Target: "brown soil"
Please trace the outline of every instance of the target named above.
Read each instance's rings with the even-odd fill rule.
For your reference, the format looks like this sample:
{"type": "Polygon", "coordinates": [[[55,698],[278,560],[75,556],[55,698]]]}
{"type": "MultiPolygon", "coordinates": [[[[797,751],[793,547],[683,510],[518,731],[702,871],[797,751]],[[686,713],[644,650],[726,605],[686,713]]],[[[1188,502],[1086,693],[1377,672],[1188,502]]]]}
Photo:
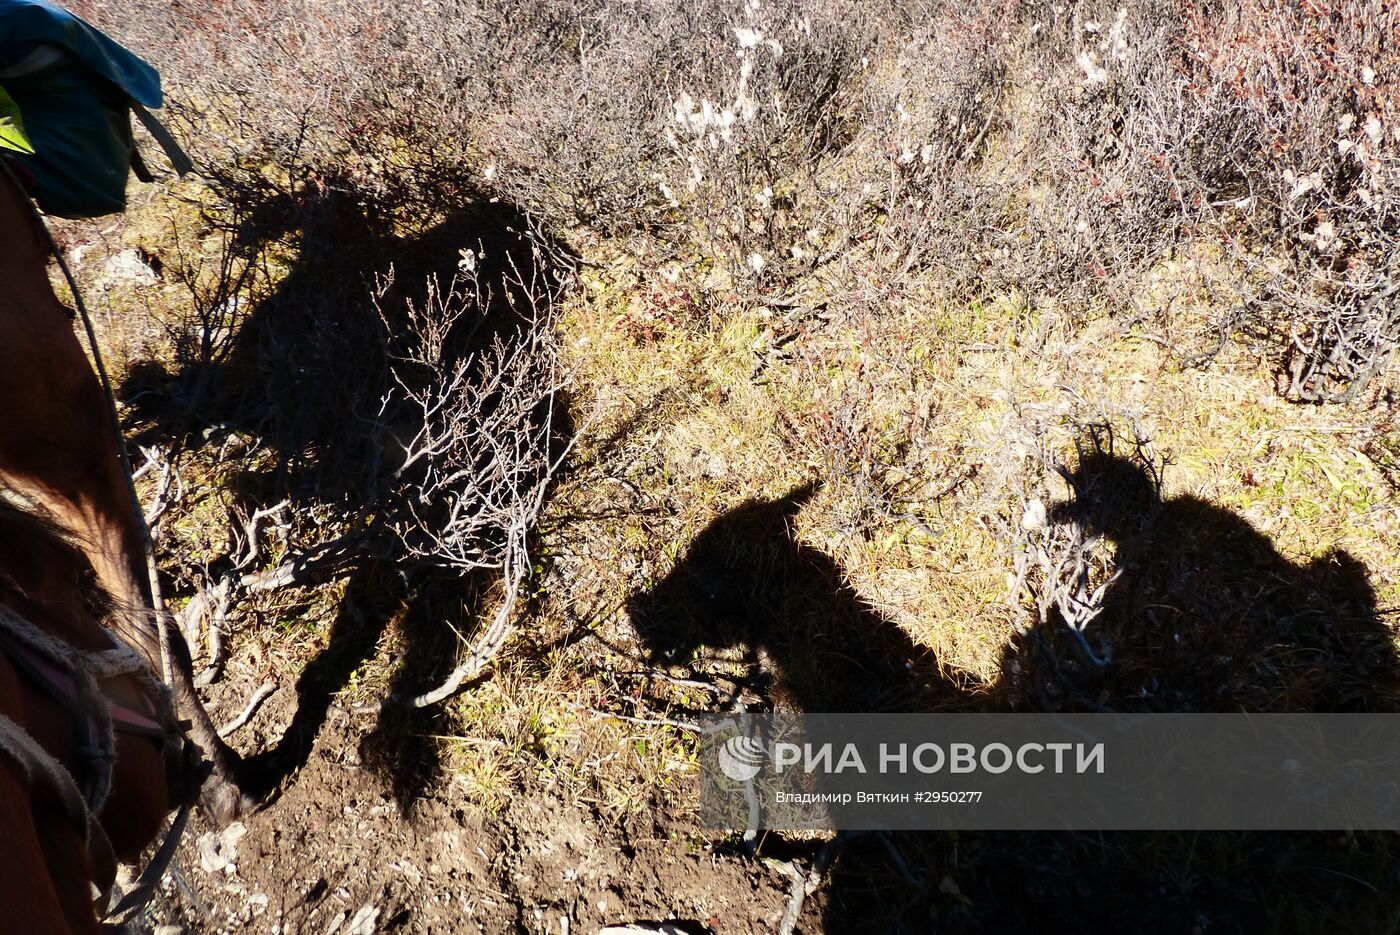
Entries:
{"type": "MultiPolygon", "coordinates": [[[[357,916],[377,910],[371,932],[418,933],[591,933],[608,924],[675,919],[697,921],[718,935],[775,931],[786,904],[788,884],[782,874],[738,857],[722,857],[688,830],[664,801],[655,802],[649,818],[612,825],[586,807],[557,800],[557,791],[520,788],[498,815],[486,816],[464,807],[461,794],[449,780],[402,811],[387,780],[359,762],[360,740],[373,729],[378,712],[334,705],[305,765],[265,808],[245,818],[246,834],[236,841],[231,865],[209,872],[201,861],[201,837],[207,846],[219,836],[199,815],[194,817],[181,847],[176,874],[167,875],[162,892],[136,928],[145,933],[173,923],[189,933],[351,933],[357,916]]],[[[294,694],[284,685],[235,739],[249,751],[271,741],[293,715],[294,694]]],[[[215,687],[214,718],[230,716],[255,686],[233,680],[215,687]]]]}

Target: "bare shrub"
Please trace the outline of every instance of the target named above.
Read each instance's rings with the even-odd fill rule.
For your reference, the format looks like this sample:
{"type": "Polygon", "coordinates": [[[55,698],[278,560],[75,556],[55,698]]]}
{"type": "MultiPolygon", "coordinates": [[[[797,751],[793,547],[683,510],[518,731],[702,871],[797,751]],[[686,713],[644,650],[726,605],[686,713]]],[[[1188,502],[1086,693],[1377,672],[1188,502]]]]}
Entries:
{"type": "Polygon", "coordinates": [[[1290,398],[1310,402],[1343,402],[1355,397],[1393,357],[1400,335],[1395,279],[1400,268],[1400,154],[1396,136],[1400,59],[1394,40],[1399,21],[1394,10],[1374,0],[1354,0],[1328,5],[1253,0],[1217,8],[1187,3],[1187,47],[1196,88],[1211,88],[1229,98],[1258,141],[1245,164],[1248,191],[1241,193],[1247,228],[1230,242],[1251,275],[1243,297],[1253,316],[1286,340],[1284,391],[1290,398]]]}
{"type": "Polygon", "coordinates": [[[605,3],[539,4],[512,4],[514,15],[501,15],[498,43],[492,43],[492,78],[487,111],[474,130],[475,144],[501,190],[554,222],[589,224],[605,232],[653,229],[665,223],[666,207],[650,175],[662,145],[656,129],[665,111],[670,74],[685,54],[688,34],[680,25],[691,9],[652,1],[624,6],[605,3]]]}
{"type": "Polygon", "coordinates": [[[780,288],[811,268],[840,254],[849,243],[846,228],[864,193],[834,162],[868,132],[865,121],[869,72],[883,39],[878,10],[854,8],[844,3],[752,5],[716,4],[703,56],[677,77],[665,131],[669,159],[657,180],[662,192],[692,231],[704,255],[723,265],[734,281],[758,288],[780,288]]]}
{"type": "MultiPolygon", "coordinates": [[[[741,290],[770,296],[839,261],[841,287],[892,294],[930,284],[947,296],[979,297],[1012,289],[1028,301],[1051,301],[1171,316],[1139,287],[1142,275],[1210,243],[1218,255],[1208,275],[1220,332],[1268,335],[1279,349],[1286,395],[1311,402],[1352,398],[1391,358],[1400,325],[1392,316],[1396,265],[1395,13],[1378,0],[1322,5],[1256,0],[1241,4],[1091,0],[1069,4],[941,2],[902,6],[708,0],[700,4],[441,0],[409,5],[250,0],[199,8],[125,0],[88,0],[79,7],[163,67],[178,122],[218,184],[276,185],[287,193],[330,176],[422,214],[482,181],[551,223],[654,236],[693,261],[718,263],[741,290]]],[[[1213,356],[1193,346],[1181,352],[1193,364],[1213,356]]]]}
{"type": "Polygon", "coordinates": [[[134,0],[88,0],[78,10],[152,61],[161,70],[167,94],[166,116],[194,157],[199,171],[224,194],[229,186],[276,186],[286,193],[325,177],[349,178],[357,189],[385,201],[393,199],[431,211],[430,195],[438,195],[468,171],[471,132],[492,83],[490,42],[504,32],[506,11],[467,0],[437,0],[424,4],[355,3],[338,0],[308,4],[287,0],[250,0],[193,7],[134,0]]]}
{"type": "MultiPolygon", "coordinates": [[[[1105,541],[1102,530],[1110,526],[1104,520],[1123,510],[1150,509],[1160,501],[1165,462],[1138,428],[1124,441],[1111,423],[1101,422],[1079,426],[1075,439],[1075,470],[1060,461],[1049,446],[1044,424],[1025,426],[1029,473],[1013,475],[1010,484],[1019,513],[996,518],[1003,539],[1011,545],[1013,574],[1010,580],[1010,595],[1020,640],[1028,651],[1011,671],[1015,692],[1033,694],[1038,704],[1050,709],[1066,702],[1065,694],[1073,691],[1072,672],[1085,669],[1106,669],[1113,665],[1112,635],[1091,632],[1091,626],[1103,611],[1108,593],[1124,572],[1114,547],[1105,541]],[[1139,471],[1151,489],[1140,490],[1131,484],[1116,486],[1120,476],[1100,476],[1082,471],[1086,465],[1111,463],[1116,457],[1139,471]],[[1057,474],[1067,484],[1073,500],[1054,503],[1049,482],[1057,474]]],[[[1098,706],[1092,698],[1075,697],[1071,703],[1092,709],[1098,706]]]]}
{"type": "Polygon", "coordinates": [[[412,701],[417,707],[439,702],[487,665],[508,638],[516,602],[531,571],[528,542],[545,502],[548,486],[567,449],[555,452],[556,405],[563,378],[554,342],[555,285],[537,276],[527,283],[516,268],[503,296],[519,325],[464,355],[452,348],[471,347],[481,323],[479,316],[493,304],[469,260],[461,277],[444,290],[431,283],[424,303],[407,302],[402,326],[381,311],[390,351],[392,386],[379,413],[385,427],[400,425],[406,416],[413,432],[395,435],[403,456],[394,473],[395,489],[385,500],[395,517],[391,524],[406,557],[464,573],[487,572],[500,575],[504,594],[490,624],[482,631],[470,656],[438,688],[412,701]]]}
{"type": "MultiPolygon", "coordinates": [[[[994,43],[1030,79],[1016,82],[1013,94],[1033,97],[999,139],[1005,166],[1020,166],[1038,178],[1013,181],[982,171],[956,187],[941,170],[931,203],[962,225],[967,259],[951,270],[965,289],[1019,288],[1025,294],[1096,300],[1143,315],[1142,276],[1167,261],[1183,263],[1213,298],[1218,331],[1227,336],[1241,329],[1270,338],[1282,361],[1281,389],[1293,400],[1338,402],[1353,398],[1392,358],[1400,325],[1394,317],[1397,159],[1394,133],[1395,13],[1367,0],[1324,6],[1259,0],[1241,5],[1128,3],[1028,4],[1015,11],[1026,31],[1019,47],[1002,33],[994,43]],[[1217,254],[1201,264],[1203,243],[1217,254]]],[[[1207,363],[1223,344],[1212,349],[1182,348],[1188,362],[1207,363]]],[[[938,241],[957,244],[954,225],[938,241]]]]}
{"type": "MultiPolygon", "coordinates": [[[[170,255],[162,270],[165,278],[183,287],[187,300],[176,320],[165,323],[174,352],[174,362],[183,367],[203,370],[223,364],[234,347],[234,338],[255,303],[273,293],[274,274],[270,267],[268,249],[240,240],[236,233],[246,219],[240,216],[239,206],[233,205],[228,216],[209,225],[207,217],[192,234],[173,218],[169,225],[170,255]]],[[[203,388],[191,392],[190,404],[198,404],[203,388]]]]}
{"type": "Polygon", "coordinates": [[[398,441],[403,460],[393,474],[400,479],[412,477],[413,491],[405,505],[413,520],[398,529],[408,554],[462,570],[499,566],[500,545],[488,531],[520,527],[514,502],[519,496],[534,504],[548,470],[550,411],[558,385],[557,362],[548,336],[551,323],[532,317],[523,321],[519,336],[508,342],[498,336],[484,351],[459,358],[450,352],[449,336],[479,304],[466,298],[476,281],[452,282],[445,294],[433,283],[423,306],[407,302],[407,326],[398,330],[385,318],[386,333],[391,349],[392,390],[384,399],[381,416],[399,408],[412,410],[413,435],[398,441]],[[422,522],[440,510],[445,518],[443,522],[422,522]]]}
{"type": "Polygon", "coordinates": [[[658,183],[670,150],[663,135],[678,94],[734,94],[736,50],[750,53],[744,105],[763,110],[746,118],[742,157],[725,165],[727,188],[760,191],[836,141],[848,76],[872,47],[880,26],[869,11],[796,3],[770,7],[718,0],[701,4],[576,2],[484,4],[470,0],[440,0],[413,5],[332,3],[309,6],[284,0],[257,0],[199,8],[90,0],[81,11],[153,59],[163,71],[178,123],[208,172],[245,177],[270,164],[295,182],[334,169],[379,194],[473,166],[507,194],[548,220],[592,224],[605,231],[648,229],[666,223],[671,208],[658,183]],[[768,43],[737,48],[735,29],[765,30],[768,43]],[[776,50],[780,41],[786,54],[760,55],[757,48],[776,50]]]}
{"type": "Polygon", "coordinates": [[[1028,293],[1047,291],[1071,301],[1104,300],[1113,308],[1132,310],[1141,274],[1170,256],[1184,242],[1200,234],[1207,203],[1238,182],[1240,153],[1250,149],[1251,140],[1216,94],[1201,101],[1188,92],[1188,77],[1180,66],[1181,20],[1170,4],[1131,2],[1031,6],[1022,16],[1030,31],[1021,59],[1044,89],[1039,103],[1026,108],[1013,162],[1034,178],[1026,192],[1024,233],[1033,245],[1016,273],[1028,293]]]}
{"type": "Polygon", "coordinates": [[[1132,307],[1134,280],[1200,230],[1207,201],[1239,180],[1239,151],[1249,149],[1248,137],[1215,98],[1206,107],[1186,93],[1188,79],[1180,65],[1181,23],[1167,4],[1079,4],[945,4],[935,9],[902,49],[892,74],[881,83],[881,147],[889,166],[878,228],[885,267],[899,283],[917,272],[931,271],[946,296],[976,298],[1014,290],[1026,301],[1132,307]]]}
{"type": "MultiPolygon", "coordinates": [[[[499,600],[464,662],[433,692],[404,700],[420,708],[444,699],[491,662],[510,635],[521,595],[532,570],[529,544],[551,482],[568,449],[555,443],[562,416],[560,396],[564,380],[555,345],[554,291],[563,285],[540,278],[514,283],[520,291],[495,296],[469,272],[443,290],[431,282],[423,302],[405,301],[403,310],[381,309],[387,386],[377,411],[361,424],[361,431],[385,450],[382,456],[360,461],[361,475],[343,486],[363,492],[361,498],[306,503],[304,493],[297,511],[288,510],[288,499],[263,508],[228,504],[227,553],[202,560],[202,569],[188,570],[200,584],[182,619],[194,638],[202,623],[209,631],[211,673],[222,662],[220,635],[230,603],[291,588],[312,587],[353,570],[357,555],[374,554],[390,559],[407,575],[439,567],[464,578],[499,581],[499,600]],[[500,301],[519,314],[513,327],[493,328],[488,340],[473,345],[484,317],[500,301]],[[261,545],[272,518],[282,546],[264,555],[261,545]]],[[[268,457],[257,443],[231,452],[225,442],[217,457],[228,471],[227,455],[250,465],[268,457]]],[[[392,281],[385,279],[381,299],[392,281]]]]}
{"type": "Polygon", "coordinates": [[[210,633],[211,673],[216,674],[222,648],[217,635],[232,609],[271,608],[357,573],[369,561],[394,569],[406,583],[454,581],[473,612],[500,582],[476,650],[439,699],[488,662],[509,634],[525,579],[532,571],[529,539],[564,450],[553,449],[567,422],[556,342],[557,304],[572,284],[572,259],[513,210],[487,201],[463,207],[455,219],[412,240],[393,237],[383,208],[339,179],[335,185],[307,188],[291,199],[265,193],[262,205],[238,205],[200,241],[221,248],[221,263],[200,268],[200,252],[179,242],[171,269],[191,294],[179,371],[152,385],[133,415],[142,436],[165,439],[151,458],[161,481],[156,498],[174,517],[160,528],[167,548],[179,554],[181,589],[193,593],[183,619],[193,637],[203,625],[210,633]],[[410,275],[368,283],[365,269],[402,262],[410,275]],[[296,259],[269,280],[267,268],[283,259],[291,241],[296,259]]]}
{"type": "Polygon", "coordinates": [[[877,200],[883,223],[871,226],[878,231],[882,267],[893,271],[896,282],[927,269],[933,271],[948,294],[973,295],[995,286],[986,280],[989,272],[1003,270],[1018,232],[1004,215],[1007,193],[979,172],[989,136],[1002,118],[1001,107],[1007,91],[1008,50],[1005,41],[1012,4],[995,3],[984,6],[945,4],[921,21],[898,55],[892,72],[877,88],[871,116],[888,181],[877,200]]]}
{"type": "MultiPolygon", "coordinates": [[[[1271,339],[1282,361],[1281,388],[1290,399],[1336,403],[1353,398],[1392,358],[1400,325],[1394,315],[1392,272],[1396,269],[1397,161],[1394,134],[1394,14],[1367,0],[1325,6],[1257,0],[1246,4],[1079,4],[1067,16],[1047,9],[1038,47],[1059,64],[1050,134],[1072,161],[1057,175],[1055,206],[1044,231],[1074,227],[1079,260],[1064,267],[1073,274],[1103,281],[1111,300],[1131,308],[1141,275],[1164,260],[1190,258],[1186,245],[1214,244],[1226,262],[1196,268],[1215,297],[1220,330],[1227,335],[1243,328],[1271,339]]],[[[1223,344],[1211,351],[1187,350],[1189,362],[1206,363],[1223,344]]]]}

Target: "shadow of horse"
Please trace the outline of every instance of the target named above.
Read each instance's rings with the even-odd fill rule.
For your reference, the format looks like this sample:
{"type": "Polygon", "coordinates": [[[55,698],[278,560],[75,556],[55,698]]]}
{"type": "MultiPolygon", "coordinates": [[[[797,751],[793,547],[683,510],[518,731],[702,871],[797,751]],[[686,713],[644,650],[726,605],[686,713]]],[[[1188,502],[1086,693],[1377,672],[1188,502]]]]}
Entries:
{"type": "MultiPolygon", "coordinates": [[[[1079,649],[1060,623],[1007,643],[1000,680],[988,685],[959,679],[856,593],[837,563],[793,535],[793,519],[816,489],[810,484],[774,500],[750,500],[715,520],[695,538],[669,575],[628,602],[638,637],[653,663],[686,666],[692,677],[706,677],[718,662],[747,668],[727,702],[745,700],[750,710],[780,707],[812,712],[1009,710],[1029,678],[1041,686],[1033,709],[1072,710],[1074,699],[1093,698],[1091,709],[1182,711],[1391,710],[1399,670],[1392,631],[1381,622],[1363,566],[1342,552],[1302,565],[1291,563],[1242,517],[1193,497],[1161,499],[1156,475],[1139,463],[1099,451],[1065,474],[1075,496],[1049,511],[1056,522],[1078,522],[1112,540],[1124,572],[1108,592],[1091,634],[1113,650],[1106,669],[1073,658],[1079,649]]],[[[1400,861],[1387,836],[1342,841],[1320,834],[900,832],[851,838],[820,897],[808,901],[801,929],[831,932],[1026,931],[1248,932],[1284,930],[1298,917],[1372,918],[1400,925],[1400,909],[1385,898],[1400,861]],[[1336,873],[1363,882],[1339,887],[1336,873]]],[[[759,846],[768,855],[816,854],[816,846],[769,833],[759,846]]]]}
{"type": "MultiPolygon", "coordinates": [[[[575,258],[563,245],[544,236],[516,207],[480,192],[458,191],[451,210],[422,234],[400,236],[394,215],[341,180],[324,180],[293,193],[237,191],[230,250],[252,263],[283,250],[296,258],[273,292],[246,312],[229,313],[236,296],[215,305],[233,317],[211,346],[206,333],[173,375],[154,362],[135,368],[122,393],[131,401],[142,444],[217,445],[237,434],[255,436],[274,456],[241,472],[227,485],[243,513],[284,500],[300,515],[331,512],[351,520],[342,546],[311,563],[315,576],[348,578],[326,645],[297,678],[297,713],[275,748],[249,756],[241,777],[253,794],[269,793],[306,762],[335,697],[370,658],[390,625],[396,625],[403,647],[390,690],[396,695],[413,695],[437,684],[452,670],[457,639],[445,621],[470,634],[476,610],[494,583],[489,573],[449,573],[411,556],[389,527],[382,504],[401,479],[402,439],[411,437],[422,415],[410,406],[384,407],[393,392],[394,341],[407,329],[410,306],[422,309],[461,272],[468,250],[481,296],[480,316],[464,315],[442,337],[442,367],[447,371],[519,333],[535,296],[555,294],[571,270],[575,258]]],[[[388,704],[360,749],[365,763],[385,775],[404,810],[421,796],[440,770],[432,712],[388,704]]],[[[549,445],[557,449],[573,433],[566,400],[560,399],[550,412],[549,445]]],[[[443,377],[420,367],[400,366],[400,375],[423,386],[443,377]]],[[[213,579],[229,569],[215,565],[213,579]]]]}
{"type": "MultiPolygon", "coordinates": [[[[1072,697],[1087,698],[1116,710],[1188,712],[1396,710],[1400,686],[1393,630],[1381,620],[1365,567],[1349,553],[1338,549],[1303,563],[1292,562],[1247,521],[1231,511],[1194,496],[1162,497],[1159,475],[1140,459],[1097,449],[1086,454],[1073,472],[1063,471],[1074,497],[1050,510],[1051,521],[1077,523],[1090,536],[1103,536],[1113,545],[1120,577],[1105,590],[1101,613],[1088,625],[1089,638],[1111,649],[1113,660],[1108,666],[1095,665],[1067,639],[1063,628],[1041,636],[1061,661],[1056,681],[1061,694],[1042,694],[1041,707],[1073,707],[1072,697]]],[[[1035,675],[1034,652],[1025,665],[1035,675]]]]}
{"type": "Polygon", "coordinates": [[[875,610],[851,587],[836,561],[797,539],[792,523],[819,487],[811,482],[773,500],[749,500],[716,520],[697,536],[672,572],[647,592],[632,596],[627,606],[639,637],[655,662],[693,666],[706,662],[705,650],[738,650],[750,673],[740,685],[759,706],[823,712],[889,712],[939,709],[959,700],[962,688],[940,673],[931,652],[912,641],[904,629],[875,610]]]}

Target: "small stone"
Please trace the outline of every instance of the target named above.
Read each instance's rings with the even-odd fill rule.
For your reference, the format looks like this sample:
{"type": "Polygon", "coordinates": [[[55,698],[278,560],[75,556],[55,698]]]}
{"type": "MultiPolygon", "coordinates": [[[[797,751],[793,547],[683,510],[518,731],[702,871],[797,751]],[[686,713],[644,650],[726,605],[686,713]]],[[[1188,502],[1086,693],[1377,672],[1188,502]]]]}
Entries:
{"type": "Polygon", "coordinates": [[[1048,517],[1046,507],[1040,499],[1033,499],[1028,503],[1020,524],[1023,530],[1029,532],[1040,532],[1048,528],[1048,517]]]}
{"type": "Polygon", "coordinates": [[[197,843],[201,868],[205,873],[236,872],[229,869],[236,859],[238,841],[247,833],[247,827],[241,822],[234,822],[220,832],[210,832],[200,836],[197,843]]]}
{"type": "Polygon", "coordinates": [[[152,285],[158,281],[158,277],[152,268],[144,262],[136,249],[126,249],[108,258],[102,265],[102,280],[104,285],[128,283],[140,285],[152,285]]]}
{"type": "Polygon", "coordinates": [[[346,935],[374,935],[376,923],[380,912],[379,908],[370,904],[366,904],[359,909],[351,920],[346,930],[346,935]]]}

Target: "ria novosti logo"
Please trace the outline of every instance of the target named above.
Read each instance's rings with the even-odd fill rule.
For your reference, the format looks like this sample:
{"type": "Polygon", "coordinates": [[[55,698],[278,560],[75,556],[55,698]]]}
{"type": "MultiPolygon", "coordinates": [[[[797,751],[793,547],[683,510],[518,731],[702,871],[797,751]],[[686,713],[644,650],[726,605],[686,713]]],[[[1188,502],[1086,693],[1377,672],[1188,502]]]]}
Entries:
{"type": "Polygon", "coordinates": [[[731,738],[723,743],[718,750],[718,759],[721,772],[730,779],[737,782],[748,782],[753,780],[761,770],[764,760],[764,746],[758,738],[740,735],[731,738]]]}

